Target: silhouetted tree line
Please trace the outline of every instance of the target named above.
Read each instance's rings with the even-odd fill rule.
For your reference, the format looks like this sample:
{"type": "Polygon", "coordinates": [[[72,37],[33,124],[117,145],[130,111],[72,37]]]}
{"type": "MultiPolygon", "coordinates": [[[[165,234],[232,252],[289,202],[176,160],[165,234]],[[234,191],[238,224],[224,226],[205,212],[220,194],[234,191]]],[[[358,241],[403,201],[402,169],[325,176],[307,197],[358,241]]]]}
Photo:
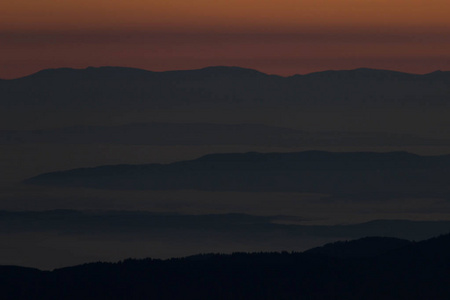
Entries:
{"type": "Polygon", "coordinates": [[[0,267],[0,299],[247,299],[441,299],[450,299],[450,234],[420,242],[414,242],[385,238],[368,238],[350,242],[329,244],[316,250],[299,253],[235,253],[230,255],[218,254],[204,254],[183,258],[174,258],[166,260],[152,259],[129,259],[116,263],[93,263],[48,271],[10,266],[0,267]],[[342,251],[348,255],[341,258],[342,251]]]}

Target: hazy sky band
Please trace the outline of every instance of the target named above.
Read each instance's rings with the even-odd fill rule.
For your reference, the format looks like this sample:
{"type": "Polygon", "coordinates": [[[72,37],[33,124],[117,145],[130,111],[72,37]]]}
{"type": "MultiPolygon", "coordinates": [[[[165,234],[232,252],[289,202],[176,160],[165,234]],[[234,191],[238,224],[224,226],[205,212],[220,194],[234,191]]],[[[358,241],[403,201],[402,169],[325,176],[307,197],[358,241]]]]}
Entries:
{"type": "Polygon", "coordinates": [[[384,68],[416,73],[426,73],[439,69],[450,70],[450,24],[447,14],[450,9],[450,2],[446,0],[403,0],[358,0],[255,1],[251,0],[207,1],[202,0],[186,1],[175,0],[157,1],[132,0],[128,1],[108,0],[81,1],[19,0],[0,4],[0,78],[13,78],[23,76],[45,68],[114,65],[143,68],[158,71],[166,70],[199,68],[211,65],[235,65],[257,69],[269,73],[288,75],[331,69],[347,69],[361,67],[384,68]]]}
{"type": "Polygon", "coordinates": [[[275,28],[288,30],[304,26],[333,26],[340,25],[363,26],[418,26],[448,26],[448,14],[450,3],[446,0],[275,0],[193,0],[189,1],[179,0],[152,1],[146,0],[67,0],[63,1],[45,0],[19,0],[17,1],[5,1],[2,5],[2,16],[0,26],[4,28],[17,29],[49,29],[62,28],[66,29],[121,28],[127,27],[141,28],[151,26],[166,28],[189,28],[193,29],[204,28],[260,28],[264,29],[275,28]]]}

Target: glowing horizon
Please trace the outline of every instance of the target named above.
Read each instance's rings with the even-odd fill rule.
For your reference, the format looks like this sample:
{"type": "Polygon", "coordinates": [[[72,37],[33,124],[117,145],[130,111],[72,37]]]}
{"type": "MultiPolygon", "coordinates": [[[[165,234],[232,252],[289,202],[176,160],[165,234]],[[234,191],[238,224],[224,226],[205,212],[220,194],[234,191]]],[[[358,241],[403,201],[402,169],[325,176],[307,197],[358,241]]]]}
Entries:
{"type": "Polygon", "coordinates": [[[220,0],[212,2],[204,0],[151,2],[142,0],[121,1],[117,0],[68,0],[61,2],[50,0],[22,0],[0,4],[0,78],[18,78],[46,68],[66,67],[83,68],[89,66],[116,66],[133,67],[157,71],[181,69],[194,69],[217,65],[237,66],[255,69],[267,73],[282,75],[302,74],[331,69],[351,69],[365,67],[423,74],[438,70],[450,70],[450,21],[447,15],[450,10],[450,2],[446,0],[366,0],[281,0],[276,2],[267,0],[220,0]]]}

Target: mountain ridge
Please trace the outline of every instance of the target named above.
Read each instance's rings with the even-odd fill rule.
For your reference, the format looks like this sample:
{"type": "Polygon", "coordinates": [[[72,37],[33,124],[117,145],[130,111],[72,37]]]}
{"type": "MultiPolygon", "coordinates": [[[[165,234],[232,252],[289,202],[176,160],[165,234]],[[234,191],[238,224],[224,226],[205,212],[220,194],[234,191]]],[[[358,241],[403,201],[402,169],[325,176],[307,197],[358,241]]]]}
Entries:
{"type": "Polygon", "coordinates": [[[283,108],[285,104],[307,107],[320,105],[345,106],[374,104],[379,105],[420,104],[424,101],[434,105],[441,105],[448,102],[450,79],[449,72],[440,72],[429,75],[416,75],[392,71],[369,69],[360,69],[341,71],[327,71],[295,76],[285,77],[270,75],[255,70],[236,67],[211,67],[194,70],[155,72],[139,69],[116,67],[106,67],[77,69],[64,68],[44,70],[26,77],[0,82],[0,97],[6,108],[18,108],[25,109],[24,105],[38,109],[42,107],[65,109],[70,108],[74,110],[99,108],[117,109],[172,108],[189,106],[194,107],[212,106],[236,108],[250,105],[255,108],[272,107],[283,108]]]}
{"type": "Polygon", "coordinates": [[[318,71],[302,74],[297,74],[286,76],[262,72],[255,69],[235,66],[216,65],[218,66],[209,66],[201,68],[159,71],[154,71],[141,68],[114,66],[103,66],[97,67],[75,68],[67,67],[43,69],[34,73],[11,79],[0,79],[0,80],[9,81],[18,80],[30,77],[48,76],[53,74],[60,75],[66,73],[97,73],[101,74],[106,71],[115,72],[121,71],[127,73],[138,73],[142,75],[166,74],[176,74],[203,73],[207,74],[216,73],[219,71],[227,72],[233,74],[245,73],[249,74],[258,75],[273,76],[283,78],[317,76],[341,74],[375,74],[379,75],[386,74],[405,76],[403,75],[421,76],[425,76],[450,74],[450,71],[444,71],[438,70],[422,74],[385,69],[381,69],[362,67],[351,69],[328,70],[318,71]]]}
{"type": "MultiPolygon", "coordinates": [[[[26,79],[43,78],[52,78],[53,76],[70,75],[123,75],[140,75],[147,78],[150,78],[154,75],[189,75],[198,74],[211,75],[224,73],[225,74],[242,74],[272,76],[270,75],[253,69],[234,66],[213,66],[196,69],[177,70],[159,71],[153,71],[140,68],[113,66],[104,66],[100,67],[73,68],[67,67],[44,69],[28,75],[12,79],[1,79],[6,81],[10,81],[26,79]]],[[[282,77],[283,76],[275,75],[274,76],[282,77]]]]}

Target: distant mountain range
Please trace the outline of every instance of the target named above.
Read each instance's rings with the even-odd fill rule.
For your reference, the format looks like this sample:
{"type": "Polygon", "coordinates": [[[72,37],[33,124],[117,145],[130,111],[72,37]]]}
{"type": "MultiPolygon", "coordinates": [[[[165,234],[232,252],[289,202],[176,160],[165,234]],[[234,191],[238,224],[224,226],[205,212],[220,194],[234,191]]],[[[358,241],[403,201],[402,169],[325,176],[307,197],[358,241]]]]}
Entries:
{"type": "Polygon", "coordinates": [[[266,125],[280,125],[303,129],[348,130],[352,131],[366,129],[371,131],[414,132],[419,128],[423,131],[450,135],[448,117],[450,90],[450,72],[437,72],[421,75],[382,70],[360,69],[341,71],[330,71],[287,77],[265,74],[254,70],[235,67],[212,67],[196,70],[157,72],[117,67],[101,67],[99,68],[75,69],[68,68],[44,70],[29,76],[12,80],[0,80],[0,128],[9,129],[52,127],[71,125],[105,125],[152,121],[186,123],[201,122],[228,123],[232,120],[239,123],[260,123],[266,125]]]}
{"type": "Polygon", "coordinates": [[[168,190],[181,190],[186,189],[216,191],[292,192],[307,192],[350,195],[354,194],[379,195],[386,197],[397,196],[434,196],[447,197],[450,193],[450,155],[436,156],[421,156],[403,152],[378,153],[370,152],[339,153],[316,151],[293,153],[252,153],[210,154],[194,160],[165,164],[100,166],[100,167],[69,170],[44,174],[25,180],[26,184],[97,188],[104,189],[168,190]]]}
{"type": "Polygon", "coordinates": [[[450,72],[435,72],[423,75],[410,74],[398,72],[363,68],[343,71],[329,71],[286,77],[265,74],[254,70],[235,67],[210,67],[198,70],[155,72],[138,69],[115,67],[92,68],[84,69],[72,69],[66,68],[44,70],[29,76],[17,79],[0,81],[0,103],[5,107],[28,106],[62,108],[67,107],[78,109],[82,107],[92,109],[97,107],[120,108],[128,107],[155,108],[202,104],[215,105],[222,104],[234,106],[245,103],[273,106],[294,104],[313,106],[331,105],[336,106],[382,104],[390,105],[397,104],[401,105],[422,104],[437,105],[448,104],[450,89],[450,72]]]}
{"type": "Polygon", "coordinates": [[[378,132],[311,132],[287,128],[253,124],[225,124],[203,123],[153,123],[140,123],[112,126],[79,126],[51,129],[29,130],[0,130],[0,145],[34,143],[83,144],[117,144],[140,145],[245,145],[283,147],[363,146],[375,147],[390,146],[450,146],[450,139],[424,138],[411,134],[401,134],[378,132]]]}
{"type": "Polygon", "coordinates": [[[149,299],[153,298],[162,299],[346,299],[448,299],[450,295],[450,270],[448,266],[450,259],[450,234],[415,243],[402,240],[395,240],[387,238],[367,238],[360,240],[342,243],[336,243],[302,253],[237,253],[230,255],[208,254],[165,260],[146,259],[142,260],[129,259],[118,263],[93,263],[48,271],[10,266],[0,266],[0,285],[2,299],[149,299]],[[344,257],[335,253],[345,253],[344,257]]]}

